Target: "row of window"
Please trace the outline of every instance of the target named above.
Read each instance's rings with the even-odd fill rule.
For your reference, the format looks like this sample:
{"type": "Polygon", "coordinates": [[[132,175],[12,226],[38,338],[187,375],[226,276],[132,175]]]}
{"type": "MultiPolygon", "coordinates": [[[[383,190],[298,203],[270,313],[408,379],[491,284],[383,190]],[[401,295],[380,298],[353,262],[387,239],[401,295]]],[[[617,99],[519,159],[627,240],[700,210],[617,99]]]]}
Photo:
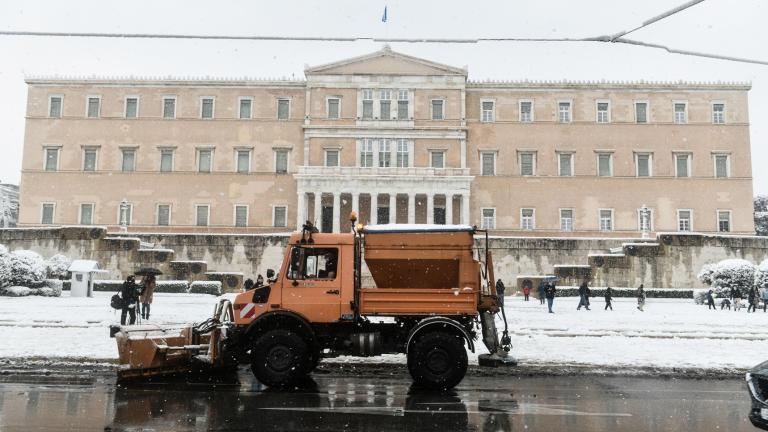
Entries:
{"type": "MultiPolygon", "coordinates": [[[[607,100],[596,100],[595,105],[595,123],[611,123],[611,102],[607,100]]],[[[634,101],[634,122],[640,124],[651,123],[649,101],[634,101]]],[[[573,101],[557,101],[556,121],[560,123],[569,123],[573,121],[573,101]]],[[[493,122],[498,120],[496,116],[496,101],[491,99],[481,99],[480,122],[493,122]]],[[[534,100],[519,100],[518,121],[524,123],[534,122],[534,100]]],[[[672,121],[677,124],[683,124],[688,123],[688,101],[673,101],[673,116],[672,121]]],[[[724,124],[726,119],[725,112],[725,102],[711,102],[711,120],[713,124],[724,124]]]]}
{"type": "MultiPolygon", "coordinates": [[[[172,205],[160,203],[155,206],[154,218],[156,226],[170,226],[172,219],[172,205]]],[[[78,210],[78,223],[82,225],[94,225],[95,203],[80,203],[78,210]]],[[[234,205],[233,212],[233,227],[249,227],[249,205],[234,205]]],[[[195,226],[210,226],[211,212],[211,206],[207,204],[195,205],[195,226]]],[[[274,205],[272,209],[272,227],[287,227],[287,205],[274,205]]],[[[116,225],[132,225],[133,203],[125,203],[122,208],[118,206],[116,212],[117,216],[116,225]]],[[[41,224],[55,224],[56,203],[43,203],[41,210],[41,224]]]]}
{"type": "MultiPolygon", "coordinates": [[[[681,232],[690,232],[694,230],[693,219],[694,214],[692,209],[677,209],[677,229],[681,232]]],[[[520,230],[536,230],[536,210],[532,208],[520,208],[520,230]]],[[[601,231],[611,231],[615,230],[614,221],[614,209],[598,209],[598,226],[601,231]]],[[[575,210],[571,208],[559,209],[560,231],[575,231],[575,210]]],[[[646,209],[648,213],[647,217],[642,217],[643,209],[637,209],[637,229],[641,231],[654,231],[654,209],[646,209]]],[[[481,208],[481,225],[483,229],[496,229],[496,208],[481,208]]],[[[716,210],[718,232],[731,232],[731,210],[716,210]]]]}
{"type": "MultiPolygon", "coordinates": [[[[214,153],[214,148],[197,148],[196,153],[196,167],[198,172],[209,173],[213,171],[214,153]]],[[[234,155],[235,173],[251,173],[252,149],[236,149],[234,155]]],[[[82,171],[98,171],[99,147],[84,147],[82,157],[82,171]]],[[[290,149],[274,149],[273,166],[275,173],[288,173],[290,149]]],[[[175,148],[161,149],[159,151],[159,172],[174,172],[175,148]]],[[[61,149],[57,147],[46,147],[44,157],[44,171],[58,171],[59,163],[61,149]]],[[[136,172],[137,148],[122,148],[121,153],[122,157],[121,170],[125,172],[136,172]]]]}
{"type": "MultiPolygon", "coordinates": [[[[162,119],[175,119],[177,115],[177,107],[178,97],[174,95],[162,96],[162,119]]],[[[139,118],[140,96],[125,96],[124,101],[123,117],[128,119],[139,118]]],[[[101,111],[102,97],[98,95],[88,95],[86,99],[86,106],[85,117],[90,118],[101,118],[101,111]]],[[[215,114],[215,97],[201,97],[199,101],[199,119],[213,119],[215,114]]],[[[238,119],[251,119],[253,114],[253,97],[239,97],[238,102],[238,119]]],[[[63,111],[64,95],[50,95],[49,100],[49,118],[61,118],[63,111]]],[[[276,114],[278,120],[288,120],[290,117],[291,99],[286,97],[276,99],[276,114]]]]}
{"type": "MultiPolygon", "coordinates": [[[[409,167],[411,162],[411,152],[412,142],[404,139],[393,140],[373,139],[365,139],[361,141],[359,156],[359,167],[409,167]]],[[[518,152],[519,175],[524,176],[537,176],[537,152],[518,152]]],[[[640,177],[653,177],[653,153],[636,152],[634,156],[635,160],[635,176],[640,177]]],[[[692,153],[676,152],[673,156],[676,177],[692,177],[692,153]]],[[[251,173],[252,149],[237,149],[234,154],[235,173],[251,173]]],[[[604,177],[613,176],[613,153],[602,152],[596,154],[596,175],[604,177]]],[[[212,172],[214,153],[213,148],[197,148],[196,153],[197,172],[212,172]]],[[[574,152],[557,152],[558,176],[574,176],[574,152]]],[[[730,177],[730,154],[713,154],[713,175],[717,178],[730,177]]],[[[97,171],[99,148],[95,147],[84,147],[81,166],[83,171],[97,171]]],[[[481,176],[496,176],[496,160],[497,152],[481,152],[481,176]]],[[[159,172],[174,172],[175,149],[159,149],[159,172]]],[[[60,147],[49,147],[45,149],[44,168],[47,172],[59,170],[60,147]]],[[[289,149],[276,149],[274,153],[274,173],[284,173],[288,172],[289,149]]],[[[121,150],[122,157],[121,170],[125,172],[136,171],[136,148],[125,148],[121,150]]],[[[430,168],[445,168],[446,158],[446,150],[430,150],[430,168]]],[[[325,166],[336,167],[340,165],[340,149],[325,149],[325,166]]]]}
{"type": "MultiPolygon", "coordinates": [[[[650,177],[654,176],[653,167],[653,160],[654,154],[650,152],[634,152],[635,177],[650,177]]],[[[531,151],[522,151],[518,153],[519,176],[537,176],[537,152],[531,151]]],[[[692,153],[683,152],[672,152],[676,177],[692,177],[692,153]]],[[[596,157],[596,175],[603,177],[613,176],[614,156],[612,152],[597,152],[596,157]]],[[[726,153],[712,154],[713,176],[717,178],[723,178],[730,177],[730,155],[726,153]]],[[[575,152],[557,152],[557,176],[574,176],[574,158],[575,152]]],[[[497,152],[484,151],[480,153],[481,159],[481,176],[493,176],[497,174],[496,165],[497,152]]]]}
{"type": "MultiPolygon", "coordinates": [[[[361,93],[362,101],[359,117],[365,120],[410,120],[412,116],[409,108],[411,91],[382,89],[375,93],[373,89],[363,89],[361,93]],[[392,96],[394,92],[398,98],[393,101],[392,96]]],[[[595,104],[595,123],[611,123],[611,104],[609,100],[597,100],[595,104]]],[[[495,100],[482,98],[480,108],[480,121],[485,122],[497,121],[495,100]]],[[[518,104],[519,108],[518,121],[523,123],[534,122],[534,100],[520,100],[518,104]]],[[[650,123],[649,101],[634,101],[634,123],[650,123]]],[[[178,96],[163,96],[162,101],[162,118],[167,119],[176,119],[178,96]]],[[[558,101],[556,119],[560,123],[572,123],[573,101],[558,101]]],[[[199,119],[213,119],[215,114],[215,97],[200,97],[199,119]]],[[[673,123],[684,124],[688,122],[688,101],[673,101],[673,123]]],[[[326,97],[326,118],[331,119],[340,119],[342,115],[341,110],[341,97],[326,97]]],[[[99,118],[101,114],[101,96],[87,96],[85,116],[89,118],[99,118]]],[[[138,118],[140,97],[136,96],[127,96],[124,100],[124,118],[138,118]]],[[[253,98],[241,96],[238,100],[238,119],[252,119],[253,98]]],[[[725,102],[711,102],[711,120],[713,124],[724,124],[726,119],[725,102]]],[[[58,118],[62,116],[64,99],[62,95],[51,95],[49,99],[49,117],[58,118]]],[[[445,99],[430,99],[430,116],[431,120],[444,120],[445,99]]],[[[286,120],[290,118],[291,99],[287,98],[277,98],[276,105],[277,120],[286,120]]]]}

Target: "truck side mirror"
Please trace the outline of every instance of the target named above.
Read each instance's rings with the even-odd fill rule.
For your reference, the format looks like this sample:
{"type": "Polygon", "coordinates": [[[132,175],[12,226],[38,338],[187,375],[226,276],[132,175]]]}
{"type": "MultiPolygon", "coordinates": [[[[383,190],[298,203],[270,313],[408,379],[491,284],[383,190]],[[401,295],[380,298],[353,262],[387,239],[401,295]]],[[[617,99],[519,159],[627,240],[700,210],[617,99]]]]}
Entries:
{"type": "Polygon", "coordinates": [[[275,273],[273,269],[268,269],[266,273],[266,275],[268,279],[272,279],[275,275],[275,273]]]}

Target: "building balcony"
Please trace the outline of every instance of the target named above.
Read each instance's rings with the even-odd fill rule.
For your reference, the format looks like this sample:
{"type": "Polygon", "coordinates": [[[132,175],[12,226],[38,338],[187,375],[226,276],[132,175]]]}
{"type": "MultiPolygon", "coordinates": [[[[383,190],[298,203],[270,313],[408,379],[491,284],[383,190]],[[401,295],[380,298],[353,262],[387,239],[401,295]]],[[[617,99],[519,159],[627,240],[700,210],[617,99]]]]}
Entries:
{"type": "Polygon", "coordinates": [[[341,176],[358,177],[375,176],[379,177],[383,176],[402,177],[466,177],[470,176],[470,172],[469,168],[442,168],[420,167],[336,167],[314,166],[298,166],[297,176],[341,176]]]}

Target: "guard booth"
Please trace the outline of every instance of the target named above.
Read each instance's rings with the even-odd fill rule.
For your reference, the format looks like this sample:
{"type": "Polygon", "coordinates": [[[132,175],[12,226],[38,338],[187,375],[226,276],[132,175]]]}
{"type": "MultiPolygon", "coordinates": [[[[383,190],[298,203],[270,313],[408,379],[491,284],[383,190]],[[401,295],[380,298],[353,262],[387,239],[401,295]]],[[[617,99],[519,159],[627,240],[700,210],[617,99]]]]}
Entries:
{"type": "Polygon", "coordinates": [[[105,270],[101,270],[97,261],[87,260],[74,260],[68,270],[71,274],[71,286],[70,297],[93,297],[93,282],[95,279],[95,275],[101,273],[109,273],[105,270]]]}

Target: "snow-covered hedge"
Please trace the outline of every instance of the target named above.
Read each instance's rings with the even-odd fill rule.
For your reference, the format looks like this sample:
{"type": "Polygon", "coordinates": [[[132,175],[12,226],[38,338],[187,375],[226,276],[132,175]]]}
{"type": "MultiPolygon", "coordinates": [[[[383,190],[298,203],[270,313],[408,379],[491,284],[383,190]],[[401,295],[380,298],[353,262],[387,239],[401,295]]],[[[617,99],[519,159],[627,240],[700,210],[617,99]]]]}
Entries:
{"type": "Polygon", "coordinates": [[[10,267],[7,281],[5,285],[18,286],[30,286],[43,281],[46,275],[46,266],[45,262],[41,256],[33,251],[23,250],[18,250],[10,253],[10,267]]]}
{"type": "Polygon", "coordinates": [[[156,285],[155,292],[164,293],[187,293],[189,289],[189,285],[187,281],[181,280],[165,280],[161,281],[156,281],[156,285]]]}
{"type": "Polygon", "coordinates": [[[732,288],[738,288],[741,292],[742,297],[746,296],[749,289],[754,286],[755,280],[756,266],[748,261],[741,259],[728,259],[719,262],[715,265],[710,264],[703,266],[698,276],[702,282],[711,286],[718,297],[729,297],[732,288]]]}
{"type": "Polygon", "coordinates": [[[222,289],[222,283],[219,281],[193,281],[190,285],[189,293],[200,294],[221,295],[222,289]]]}
{"type": "Polygon", "coordinates": [[[22,297],[23,296],[36,296],[57,297],[61,296],[63,283],[59,280],[52,279],[48,279],[40,283],[35,284],[37,287],[15,286],[0,288],[0,296],[22,297]]]}
{"type": "Polygon", "coordinates": [[[768,288],[768,258],[761,263],[757,267],[755,271],[754,281],[754,285],[759,288],[768,288]]]}
{"type": "Polygon", "coordinates": [[[48,259],[46,262],[47,278],[56,278],[65,277],[72,262],[69,258],[61,254],[57,254],[48,259]]]}
{"type": "MultiPolygon", "coordinates": [[[[644,290],[647,298],[675,298],[692,299],[694,295],[693,289],[670,289],[650,288],[644,290]]],[[[637,288],[612,288],[612,295],[614,298],[625,297],[636,297],[637,293],[637,288]]],[[[556,297],[579,297],[578,287],[556,287],[556,297]]],[[[590,288],[591,291],[590,298],[604,298],[605,292],[605,288],[590,288]]]]}

